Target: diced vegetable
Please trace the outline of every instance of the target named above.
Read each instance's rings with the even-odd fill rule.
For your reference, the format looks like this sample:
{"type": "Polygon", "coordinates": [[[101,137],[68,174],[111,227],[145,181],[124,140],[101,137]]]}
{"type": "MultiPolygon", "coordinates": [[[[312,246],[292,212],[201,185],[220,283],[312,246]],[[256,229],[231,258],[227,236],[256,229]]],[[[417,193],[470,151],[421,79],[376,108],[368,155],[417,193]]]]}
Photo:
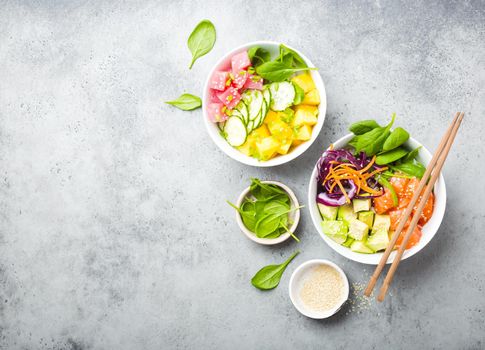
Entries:
{"type": "Polygon", "coordinates": [[[225,71],[216,71],[213,75],[210,82],[209,87],[212,89],[220,91],[224,91],[227,87],[227,85],[226,84],[229,78],[229,72],[225,71]]]}
{"type": "Polygon", "coordinates": [[[322,230],[326,235],[339,244],[341,244],[345,242],[347,238],[347,225],[342,221],[322,221],[321,224],[322,230]]]}
{"type": "Polygon", "coordinates": [[[366,239],[368,234],[369,228],[366,224],[362,222],[357,219],[352,219],[349,224],[349,228],[348,235],[356,240],[362,240],[366,239]]]}
{"type": "Polygon", "coordinates": [[[368,237],[366,245],[375,251],[385,250],[389,243],[389,237],[388,232],[389,231],[381,229],[375,232],[374,232],[368,237]]]}
{"type": "Polygon", "coordinates": [[[334,207],[323,205],[325,204],[317,203],[319,211],[323,219],[328,220],[336,220],[337,217],[338,207],[334,207]]]}
{"type": "Polygon", "coordinates": [[[293,102],[295,95],[295,89],[293,85],[289,82],[280,82],[278,83],[273,83],[270,85],[271,99],[272,102],[270,106],[272,110],[277,111],[282,111],[291,106],[293,102]]]}

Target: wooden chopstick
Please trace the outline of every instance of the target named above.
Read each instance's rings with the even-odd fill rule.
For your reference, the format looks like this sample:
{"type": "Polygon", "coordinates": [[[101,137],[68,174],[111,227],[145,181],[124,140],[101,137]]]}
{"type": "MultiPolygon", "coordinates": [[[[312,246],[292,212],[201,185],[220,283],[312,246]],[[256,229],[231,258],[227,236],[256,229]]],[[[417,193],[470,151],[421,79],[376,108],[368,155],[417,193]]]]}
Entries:
{"type": "MultiPolygon", "coordinates": [[[[400,262],[403,254],[406,249],[406,245],[420,218],[420,216],[437,180],[440,175],[442,168],[453,143],[459,127],[465,114],[462,112],[455,123],[447,143],[441,153],[436,165],[433,169],[431,178],[426,187],[425,191],[420,200],[420,202],[413,216],[412,220],[404,237],[401,245],[400,245],[394,260],[381,287],[377,300],[381,302],[383,301],[392,280],[400,262]]],[[[420,191],[418,191],[414,194],[419,196],[420,191]]]]}
{"type": "MultiPolygon", "coordinates": [[[[386,263],[405,224],[412,211],[434,168],[442,152],[446,146],[456,126],[460,124],[457,124],[459,118],[463,119],[463,114],[457,113],[456,114],[451,124],[448,128],[429,164],[410,202],[403,215],[403,219],[401,220],[388,245],[381,259],[369,281],[369,282],[364,292],[364,294],[369,297],[386,263]]],[[[397,255],[394,260],[395,262],[397,259],[397,255]]],[[[405,247],[405,244],[400,245],[405,247]]]]}

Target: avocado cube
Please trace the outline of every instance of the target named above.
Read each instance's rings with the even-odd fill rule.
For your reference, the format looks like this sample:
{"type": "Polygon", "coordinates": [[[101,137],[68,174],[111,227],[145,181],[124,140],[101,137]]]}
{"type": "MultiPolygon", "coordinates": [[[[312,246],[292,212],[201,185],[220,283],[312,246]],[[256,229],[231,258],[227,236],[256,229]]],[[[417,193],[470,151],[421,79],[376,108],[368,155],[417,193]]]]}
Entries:
{"type": "Polygon", "coordinates": [[[354,212],[369,211],[371,207],[371,199],[353,199],[352,202],[353,204],[353,208],[354,212]]]}
{"type": "Polygon", "coordinates": [[[389,239],[388,232],[385,230],[380,229],[372,234],[372,235],[368,237],[367,242],[367,246],[374,250],[374,251],[385,250],[389,243],[389,239]]]}
{"type": "Polygon", "coordinates": [[[348,225],[351,220],[353,219],[357,219],[357,213],[354,212],[351,204],[346,204],[344,205],[339,207],[338,212],[338,219],[345,221],[348,225]]]}
{"type": "Polygon", "coordinates": [[[326,235],[339,244],[341,244],[345,242],[347,238],[347,233],[348,229],[346,224],[342,221],[333,220],[331,221],[322,221],[321,224],[322,230],[326,235]]]}
{"type": "Polygon", "coordinates": [[[350,249],[355,252],[367,254],[371,254],[375,252],[369,247],[369,245],[368,247],[364,241],[359,241],[355,240],[350,246],[350,249]]]}
{"type": "Polygon", "coordinates": [[[346,247],[350,247],[350,246],[355,240],[349,236],[348,236],[345,242],[341,244],[346,247]]]}
{"type": "Polygon", "coordinates": [[[350,221],[348,235],[356,240],[364,240],[366,239],[368,234],[369,228],[366,224],[356,219],[354,219],[350,221]]]}
{"type": "Polygon", "coordinates": [[[323,204],[319,203],[317,204],[318,208],[321,215],[323,219],[328,220],[336,220],[337,217],[338,207],[327,206],[323,204]]]}
{"type": "Polygon", "coordinates": [[[358,215],[358,220],[359,220],[365,223],[370,228],[368,229],[372,228],[374,219],[374,212],[370,211],[366,211],[362,212],[359,212],[358,215]]]}
{"type": "Polygon", "coordinates": [[[386,232],[386,233],[389,231],[390,227],[390,216],[388,215],[384,215],[376,214],[375,216],[374,223],[372,229],[373,232],[376,232],[382,230],[386,232]]]}

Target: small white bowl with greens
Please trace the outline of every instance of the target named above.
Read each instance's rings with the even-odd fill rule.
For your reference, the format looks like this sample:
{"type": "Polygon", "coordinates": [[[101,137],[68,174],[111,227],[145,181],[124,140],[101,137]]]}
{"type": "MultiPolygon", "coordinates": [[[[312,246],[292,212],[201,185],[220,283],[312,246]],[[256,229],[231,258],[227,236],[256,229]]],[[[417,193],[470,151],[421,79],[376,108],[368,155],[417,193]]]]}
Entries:
{"type": "Polygon", "coordinates": [[[294,234],[298,225],[300,217],[300,208],[297,198],[291,189],[282,183],[275,181],[262,181],[252,178],[250,186],[243,191],[235,204],[228,202],[236,211],[236,220],[241,230],[248,238],[257,243],[264,245],[274,245],[283,242],[292,236],[296,241],[300,241],[294,234]]]}

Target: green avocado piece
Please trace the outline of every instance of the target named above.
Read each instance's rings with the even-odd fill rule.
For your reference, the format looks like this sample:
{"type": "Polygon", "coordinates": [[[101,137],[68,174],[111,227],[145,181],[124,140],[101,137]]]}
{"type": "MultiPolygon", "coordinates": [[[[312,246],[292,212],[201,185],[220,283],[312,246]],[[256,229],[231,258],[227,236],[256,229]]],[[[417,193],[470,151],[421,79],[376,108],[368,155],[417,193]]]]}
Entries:
{"type": "Polygon", "coordinates": [[[353,207],[353,211],[357,213],[360,212],[365,211],[369,211],[371,207],[371,199],[353,199],[352,201],[353,207]]]}
{"type": "Polygon", "coordinates": [[[372,229],[373,233],[381,230],[388,232],[390,227],[390,216],[388,215],[384,215],[376,214],[375,216],[374,223],[372,229]]]}
{"type": "Polygon", "coordinates": [[[365,223],[369,228],[370,230],[373,226],[374,218],[374,212],[370,211],[364,211],[358,213],[358,220],[359,220],[365,223]]]}
{"type": "Polygon", "coordinates": [[[319,203],[317,203],[319,211],[323,219],[328,220],[336,220],[337,217],[338,207],[327,206],[323,204],[319,203]]]}
{"type": "Polygon", "coordinates": [[[347,225],[342,221],[333,220],[329,221],[322,221],[321,224],[322,230],[326,235],[339,244],[341,244],[345,242],[347,238],[347,234],[348,230],[347,225]]]}
{"type": "Polygon", "coordinates": [[[350,246],[355,240],[351,237],[349,235],[344,243],[341,244],[346,247],[350,247],[350,246]]]}
{"type": "Polygon", "coordinates": [[[337,214],[338,219],[345,221],[348,225],[351,220],[357,218],[357,214],[353,210],[353,206],[350,204],[346,204],[339,207],[338,208],[338,216],[337,214]]]}
{"type": "Polygon", "coordinates": [[[364,240],[366,239],[368,234],[369,228],[366,224],[361,221],[357,219],[354,219],[350,221],[348,235],[356,240],[364,240]]]}
{"type": "Polygon", "coordinates": [[[351,244],[350,249],[355,252],[367,254],[371,254],[375,252],[369,247],[369,245],[368,247],[364,241],[358,241],[356,240],[351,244]]]}
{"type": "Polygon", "coordinates": [[[375,251],[385,250],[389,243],[389,236],[387,231],[385,230],[380,229],[368,237],[367,242],[367,246],[374,250],[375,251]]]}

